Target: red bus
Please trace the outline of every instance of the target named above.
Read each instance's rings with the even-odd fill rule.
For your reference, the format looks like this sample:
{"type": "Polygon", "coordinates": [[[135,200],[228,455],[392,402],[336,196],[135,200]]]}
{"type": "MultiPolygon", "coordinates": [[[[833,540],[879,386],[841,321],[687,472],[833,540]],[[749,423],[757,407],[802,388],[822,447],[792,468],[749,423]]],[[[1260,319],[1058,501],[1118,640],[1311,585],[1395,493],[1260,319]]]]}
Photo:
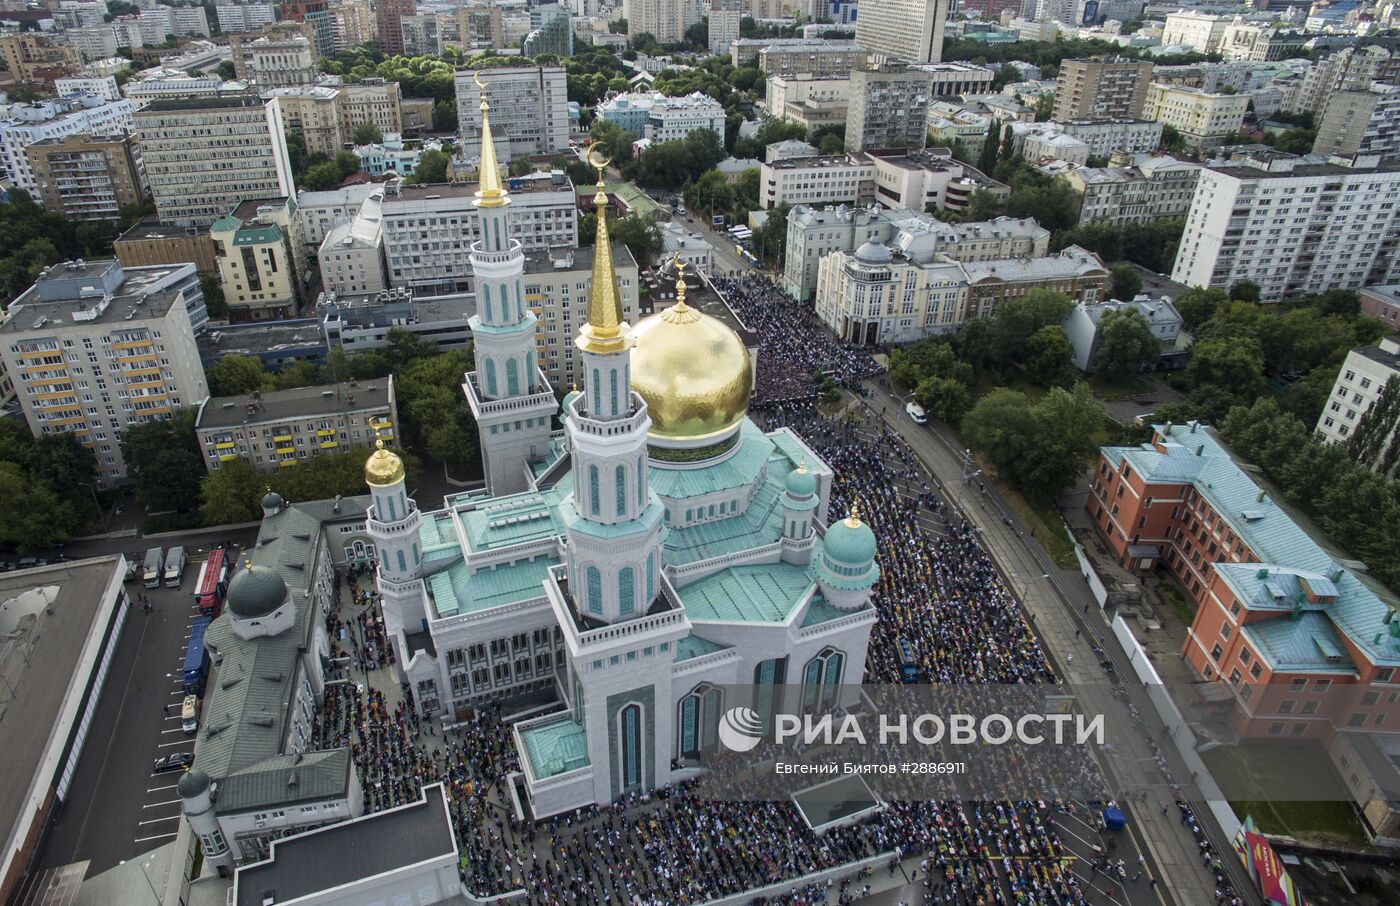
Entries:
{"type": "Polygon", "coordinates": [[[213,548],[202,565],[199,573],[195,598],[202,615],[212,618],[219,615],[225,595],[227,574],[226,553],[223,548],[213,548]]]}

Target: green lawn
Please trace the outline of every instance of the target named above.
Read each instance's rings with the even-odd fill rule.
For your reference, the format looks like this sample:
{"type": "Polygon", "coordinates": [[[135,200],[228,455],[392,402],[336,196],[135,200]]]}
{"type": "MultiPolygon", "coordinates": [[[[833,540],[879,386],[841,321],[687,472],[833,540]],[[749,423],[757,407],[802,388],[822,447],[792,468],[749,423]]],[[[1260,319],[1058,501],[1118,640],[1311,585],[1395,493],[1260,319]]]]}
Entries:
{"type": "Polygon", "coordinates": [[[1267,746],[1256,743],[1245,748],[1223,747],[1205,753],[1201,756],[1228,797],[1247,795],[1251,798],[1230,798],[1231,807],[1241,819],[1250,814],[1265,833],[1286,835],[1323,845],[1358,847],[1368,844],[1368,837],[1358,818],[1341,780],[1321,748],[1312,744],[1267,746]],[[1264,797],[1266,791],[1287,788],[1301,777],[1308,777],[1308,800],[1290,800],[1264,797]]]}
{"type": "Polygon", "coordinates": [[[1184,626],[1190,627],[1194,620],[1194,613],[1183,592],[1174,584],[1163,584],[1160,588],[1161,593],[1173,610],[1180,618],[1184,626]]]}
{"type": "Polygon", "coordinates": [[[1153,387],[1150,383],[1139,376],[1129,375],[1120,380],[1113,380],[1097,375],[1090,375],[1086,380],[1097,398],[1104,400],[1110,400],[1126,398],[1136,396],[1150,391],[1153,387]]]}

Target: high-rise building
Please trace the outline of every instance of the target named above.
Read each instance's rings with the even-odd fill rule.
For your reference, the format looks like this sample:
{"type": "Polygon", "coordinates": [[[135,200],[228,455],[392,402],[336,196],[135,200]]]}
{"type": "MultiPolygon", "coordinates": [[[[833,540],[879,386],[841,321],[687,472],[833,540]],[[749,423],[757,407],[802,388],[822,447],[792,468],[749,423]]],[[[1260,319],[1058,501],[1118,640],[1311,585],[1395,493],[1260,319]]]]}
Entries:
{"type": "Polygon", "coordinates": [[[0,328],[0,358],[14,383],[25,419],[34,435],[74,432],[95,454],[102,484],[116,482],[127,475],[119,434],[131,425],[168,416],[176,409],[195,405],[209,395],[194,333],[208,319],[201,286],[193,264],[125,270],[115,259],[93,261],[73,261],[48,267],[9,307],[11,317],[0,328]],[[73,356],[72,349],[87,350],[87,357],[73,356]]]}
{"type": "Polygon", "coordinates": [[[459,118],[459,131],[469,156],[479,153],[481,121],[480,106],[481,92],[475,81],[477,76],[487,86],[496,115],[493,126],[502,146],[496,149],[503,163],[522,156],[551,154],[569,148],[569,121],[565,72],[563,66],[525,66],[463,71],[456,72],[456,94],[459,118]]]}
{"type": "Polygon", "coordinates": [[[1061,66],[1051,119],[1060,123],[1081,120],[1095,121],[1140,119],[1145,107],[1153,63],[1116,59],[1112,60],[1065,60],[1061,66]]]}
{"type": "Polygon", "coordinates": [[[353,136],[355,126],[366,123],[376,126],[383,134],[402,133],[401,97],[399,83],[375,77],[368,77],[353,83],[340,86],[338,90],[341,109],[340,117],[348,138],[353,136]]]}
{"type": "Polygon", "coordinates": [[[573,33],[572,22],[569,8],[559,3],[554,3],[530,7],[531,30],[523,45],[522,54],[527,57],[534,57],[543,54],[552,54],[563,59],[573,55],[573,33]]]}
{"type": "Polygon", "coordinates": [[[717,0],[711,4],[708,20],[708,45],[710,53],[716,55],[727,54],[733,41],[738,40],[740,33],[740,25],[744,14],[741,4],[736,0],[717,0]]]}
{"type": "Polygon", "coordinates": [[[0,33],[0,62],[18,82],[28,85],[51,85],[56,78],[74,74],[81,70],[83,63],[83,55],[77,47],[63,43],[49,36],[26,31],[0,33]]]}
{"type": "Polygon", "coordinates": [[[326,86],[306,86],[277,88],[262,92],[261,97],[274,105],[285,133],[290,133],[301,138],[307,154],[321,153],[330,158],[343,149],[350,136],[342,121],[339,89],[326,86]]]}
{"type": "Polygon", "coordinates": [[[162,222],[174,226],[207,226],[234,209],[244,198],[284,196],[294,193],[290,161],[275,102],[243,96],[156,100],[136,113],[134,119],[151,194],[162,222]]]}
{"type": "Polygon", "coordinates": [[[342,0],[330,7],[334,43],[337,51],[369,42],[377,38],[377,23],[372,4],[367,0],[342,0]]]}
{"type": "Polygon", "coordinates": [[[1314,153],[1347,156],[1358,154],[1375,154],[1388,159],[1400,157],[1400,87],[1375,82],[1368,90],[1357,91],[1349,90],[1332,92],[1322,113],[1313,149],[1314,153]]]}
{"type": "Polygon", "coordinates": [[[279,6],[279,18],[285,22],[305,23],[310,28],[314,51],[318,57],[329,56],[335,52],[335,25],[326,0],[283,0],[279,6]]]}
{"type": "Polygon", "coordinates": [[[135,154],[131,137],[125,134],[103,136],[86,134],[44,139],[30,144],[24,149],[28,162],[28,169],[37,188],[37,200],[47,209],[61,213],[67,219],[76,221],[97,220],[118,220],[121,207],[141,204],[145,197],[143,172],[135,154]]]}
{"type": "Polygon", "coordinates": [[[460,46],[465,50],[503,48],[505,44],[502,15],[500,7],[493,4],[467,3],[456,8],[457,30],[460,46]]]}
{"type": "Polygon", "coordinates": [[[945,27],[950,8],[950,0],[862,0],[856,24],[856,43],[874,53],[883,53],[911,63],[940,62],[942,55],[945,27]]]}
{"type": "Polygon", "coordinates": [[[852,71],[845,143],[846,151],[920,149],[927,143],[927,120],[933,77],[927,72],[895,62],[883,62],[872,68],[852,71]]]}
{"type": "MultiPolygon", "coordinates": [[[[1347,443],[1353,438],[1359,425],[1380,398],[1383,391],[1391,380],[1400,380],[1400,342],[1393,337],[1385,337],[1375,346],[1352,349],[1345,358],[1328,398],[1328,403],[1318,419],[1315,431],[1325,441],[1331,443],[1347,443]]],[[[1375,452],[1381,453],[1396,442],[1392,421],[1380,429],[1381,435],[1377,442],[1375,452]]],[[[1372,463],[1385,457],[1374,457],[1372,463]]]]}
{"type": "Polygon", "coordinates": [[[1213,163],[1202,169],[1171,277],[1187,285],[1228,289],[1241,281],[1258,284],[1263,301],[1278,301],[1333,289],[1352,289],[1400,281],[1400,166],[1379,165],[1376,156],[1358,157],[1350,162],[1315,163],[1283,152],[1260,151],[1235,160],[1213,163]]]}
{"type": "Polygon", "coordinates": [[[701,19],[700,5],[692,0],[629,0],[629,34],[651,33],[660,44],[678,44],[684,40],[685,31],[701,19]]]}
{"type": "Polygon", "coordinates": [[[37,198],[39,190],[24,149],[32,143],[46,139],[85,134],[121,134],[131,130],[135,105],[131,100],[105,102],[98,98],[81,96],[11,106],[8,119],[0,120],[0,167],[15,186],[37,198]]]}
{"type": "Polygon", "coordinates": [[[416,0],[376,0],[374,5],[379,37],[379,44],[381,51],[388,55],[402,54],[404,50],[402,23],[402,17],[414,15],[417,9],[416,0]]]}
{"type": "Polygon", "coordinates": [[[272,3],[222,3],[215,7],[219,30],[226,33],[255,31],[277,20],[277,5],[272,3]]]}
{"type": "Polygon", "coordinates": [[[236,78],[260,89],[316,84],[321,74],[317,66],[317,51],[312,39],[313,27],[304,23],[280,23],[266,28],[257,33],[237,33],[230,35],[230,50],[236,78]]]}

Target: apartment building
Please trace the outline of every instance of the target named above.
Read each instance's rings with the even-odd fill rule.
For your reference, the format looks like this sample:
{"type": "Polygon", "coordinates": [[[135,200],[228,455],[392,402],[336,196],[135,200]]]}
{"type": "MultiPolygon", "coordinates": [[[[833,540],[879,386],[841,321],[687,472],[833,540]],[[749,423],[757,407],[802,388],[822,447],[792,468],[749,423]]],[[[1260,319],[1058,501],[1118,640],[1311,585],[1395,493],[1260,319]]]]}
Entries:
{"type": "Polygon", "coordinates": [[[116,55],[118,50],[116,35],[112,29],[104,25],[67,29],[62,33],[64,41],[79,52],[83,61],[88,62],[105,59],[116,55]]]}
{"type": "Polygon", "coordinates": [[[725,112],[721,103],[698,91],[689,95],[678,97],[667,97],[659,94],[654,97],[647,112],[644,137],[654,142],[682,140],[695,131],[707,129],[715,133],[722,143],[725,135],[725,112]]]}
{"type": "Polygon", "coordinates": [[[1250,98],[1244,95],[1208,92],[1201,89],[1152,83],[1149,87],[1143,117],[1174,127],[1190,148],[1200,150],[1212,149],[1235,137],[1239,132],[1250,103],[1250,98]]]}
{"type": "Polygon", "coordinates": [[[73,433],[96,454],[99,489],[121,481],[127,474],[120,443],[121,432],[131,425],[165,417],[181,407],[192,406],[209,395],[195,340],[196,326],[208,318],[194,265],[125,269],[115,260],[67,262],[46,268],[33,285],[9,305],[10,317],[0,328],[0,359],[13,382],[26,421],[35,437],[48,433],[73,433]]]}
{"type": "Polygon", "coordinates": [[[383,255],[382,210],[383,191],[381,185],[378,191],[365,199],[353,219],[338,223],[329,230],[319,248],[317,258],[324,291],[339,296],[380,292],[388,288],[383,255]]]}
{"type": "Polygon", "coordinates": [[[654,35],[659,44],[678,44],[684,41],[686,30],[701,19],[701,6],[693,0],[630,0],[628,10],[629,32],[633,34],[649,33],[654,35]]]}
{"type": "Polygon", "coordinates": [[[294,23],[280,23],[263,28],[259,33],[235,34],[230,35],[231,58],[235,69],[235,78],[261,90],[309,85],[314,85],[321,76],[316,64],[317,54],[315,43],[307,34],[309,25],[294,23]]]}
{"type": "Polygon", "coordinates": [[[1354,46],[1343,48],[1317,61],[1303,74],[1296,94],[1284,108],[1288,112],[1309,112],[1321,115],[1334,91],[1366,91],[1376,82],[1392,85],[1400,84],[1400,42],[1385,38],[1369,38],[1354,46]]]}
{"type": "Polygon", "coordinates": [[[79,96],[9,106],[7,118],[0,120],[0,163],[3,167],[3,174],[15,187],[23,190],[37,200],[40,196],[39,186],[25,149],[37,142],[86,135],[122,135],[131,130],[135,105],[129,100],[109,101],[87,96],[79,96]]]}
{"type": "Polygon", "coordinates": [[[415,15],[417,8],[416,0],[377,0],[374,4],[380,48],[386,55],[395,55],[404,53],[402,25],[402,17],[415,15]]]}
{"type": "Polygon", "coordinates": [[[45,139],[27,145],[24,150],[28,166],[37,190],[36,199],[47,209],[62,213],[66,219],[76,221],[117,220],[122,206],[141,204],[145,197],[144,176],[130,136],[125,134],[107,136],[85,134],[45,139]]]}
{"type": "Polygon", "coordinates": [[[267,90],[260,94],[277,112],[284,133],[290,133],[301,138],[307,154],[321,153],[332,159],[343,148],[350,134],[343,124],[341,116],[342,109],[339,88],[306,85],[267,90]]]}
{"type": "Polygon", "coordinates": [[[88,76],[84,75],[56,79],[54,85],[55,94],[61,97],[75,95],[86,96],[109,102],[119,101],[123,97],[114,76],[88,76]]]}
{"type": "Polygon", "coordinates": [[[1351,156],[1356,154],[1377,155],[1385,159],[1400,157],[1400,87],[1375,82],[1368,90],[1360,91],[1345,90],[1332,92],[1322,113],[1313,150],[1317,154],[1351,156]]]}
{"type": "Polygon", "coordinates": [[[1231,17],[1215,15],[1194,11],[1183,10],[1166,15],[1161,41],[1162,46],[1182,45],[1202,54],[1219,54],[1227,27],[1234,21],[1231,17]]]}
{"type": "Polygon", "coordinates": [[[363,123],[368,123],[377,127],[383,135],[403,132],[400,84],[376,77],[362,79],[356,83],[339,86],[340,119],[347,137],[353,136],[355,127],[363,123]]]}
{"type": "Polygon", "coordinates": [[[969,284],[967,317],[986,317],[1005,301],[1019,297],[1032,289],[1046,289],[1061,293],[1078,303],[1094,303],[1106,297],[1108,290],[1109,272],[1103,261],[1095,254],[1080,247],[1072,245],[1055,254],[1036,258],[1021,258],[974,262],[963,265],[969,284]]]}
{"type": "MultiPolygon", "coordinates": [[[[553,386],[566,387],[584,384],[583,361],[575,343],[577,332],[586,318],[588,300],[592,289],[591,271],[594,247],[573,248],[555,247],[526,254],[524,280],[526,305],[532,308],[539,320],[536,337],[538,362],[553,386]]],[[[626,246],[620,244],[613,246],[613,264],[617,276],[623,320],[633,323],[644,314],[639,309],[640,277],[638,265],[626,246]]]]}
{"type": "Polygon", "coordinates": [[[259,472],[269,472],[319,456],[335,454],[349,449],[373,447],[378,439],[392,445],[399,434],[393,375],[371,381],[356,381],[226,397],[211,397],[201,401],[194,426],[207,471],[215,472],[226,463],[242,459],[259,472]]]}
{"type": "MultiPolygon", "coordinates": [[[[479,238],[479,210],[473,203],[478,186],[474,183],[404,185],[400,179],[386,183],[382,211],[383,244],[389,283],[393,287],[407,286],[424,295],[464,292],[471,290],[470,244],[479,238]]],[[[541,252],[552,246],[578,246],[578,211],[575,187],[562,173],[535,175],[510,181],[509,223],[512,237],[520,241],[526,252],[541,252]]]]}
{"type": "Polygon", "coordinates": [[[741,5],[735,0],[720,0],[711,4],[708,20],[708,47],[711,55],[721,55],[728,52],[732,43],[739,39],[741,22],[744,14],[741,5]]]}
{"type": "Polygon", "coordinates": [[[856,70],[851,73],[845,147],[846,151],[922,149],[926,145],[928,110],[931,97],[932,75],[921,70],[898,63],[881,62],[873,68],[856,70]]]}
{"type": "Polygon", "coordinates": [[[1350,440],[1360,422],[1376,402],[1389,381],[1400,376],[1400,342],[1393,337],[1385,337],[1376,345],[1351,350],[1344,361],[1332,388],[1328,402],[1318,420],[1314,431],[1327,443],[1345,443],[1350,440]]]}
{"type": "Polygon", "coordinates": [[[800,123],[810,130],[826,125],[845,125],[848,112],[850,81],[848,77],[833,78],[819,77],[806,74],[771,76],[766,81],[766,106],[770,116],[800,123]]]}
{"type": "Polygon", "coordinates": [[[1057,122],[1123,120],[1137,120],[1142,117],[1152,73],[1152,63],[1118,59],[1108,60],[1065,60],[1061,66],[1051,118],[1057,122]]]}
{"type": "Polygon", "coordinates": [[[1400,649],[1386,627],[1393,615],[1372,581],[1358,574],[1283,508],[1227,450],[1211,427],[1192,422],[1155,426],[1150,444],[1101,448],[1086,508],[1108,550],[1128,569],[1146,574],[1162,568],[1176,578],[1195,610],[1182,653],[1195,676],[1215,685],[1234,729],[1245,737],[1310,740],[1327,747],[1341,730],[1376,730],[1397,710],[1376,685],[1391,683],[1400,664],[1400,649]]]}
{"type": "Polygon", "coordinates": [[[298,190],[297,199],[297,213],[307,254],[314,255],[331,228],[340,223],[353,220],[366,198],[377,193],[382,195],[386,186],[368,183],[321,191],[298,190]]]}
{"type": "Polygon", "coordinates": [[[78,48],[49,36],[27,31],[0,32],[0,62],[19,83],[38,86],[52,85],[55,79],[77,73],[82,68],[83,58],[78,48]]]}
{"type": "Polygon", "coordinates": [[[114,254],[123,267],[129,269],[140,267],[193,263],[199,273],[213,276],[218,274],[217,257],[213,242],[207,231],[202,229],[173,227],[161,223],[154,214],[140,219],[114,241],[114,254]]]}
{"type": "Polygon", "coordinates": [[[1277,301],[1332,289],[1359,289],[1365,285],[1392,283],[1400,278],[1400,232],[1395,201],[1400,200],[1400,167],[1380,164],[1377,157],[1333,158],[1325,164],[1262,148],[1237,160],[1212,163],[1202,170],[1171,277],[1187,285],[1226,288],[1243,281],[1258,283],[1264,301],[1277,301]]]}
{"type": "Polygon", "coordinates": [[[240,94],[236,96],[156,100],[135,114],[134,120],[151,194],[162,222],[172,226],[205,227],[227,214],[246,198],[286,196],[294,191],[291,168],[279,115],[273,102],[240,94]]]}
{"type": "Polygon", "coordinates": [[[562,66],[525,66],[466,71],[457,71],[455,80],[460,134],[470,157],[479,153],[481,123],[480,92],[473,77],[477,75],[486,86],[492,113],[491,124],[497,153],[503,164],[517,157],[550,154],[568,149],[570,128],[565,71],[562,66]]]}
{"type": "Polygon", "coordinates": [[[856,24],[856,43],[872,52],[891,56],[910,63],[935,63],[941,61],[945,28],[951,6],[949,0],[863,0],[856,24]]]}
{"type": "Polygon", "coordinates": [[[846,78],[855,69],[863,68],[868,62],[870,52],[853,40],[785,39],[741,39],[730,45],[731,61],[735,67],[755,64],[770,76],[806,73],[816,77],[833,78],[846,78]]]}
{"type": "Polygon", "coordinates": [[[246,200],[210,227],[210,235],[216,250],[219,272],[231,323],[292,318],[298,313],[306,282],[306,265],[301,250],[304,246],[294,200],[286,196],[246,200]]]}
{"type": "Polygon", "coordinates": [[[851,252],[867,241],[890,246],[901,231],[912,242],[960,263],[1047,255],[1050,233],[1031,219],[999,218],[988,222],[946,223],[926,213],[876,207],[852,208],[843,205],[821,207],[798,205],[788,213],[783,288],[798,302],[808,302],[817,288],[819,262],[833,252],[851,252]]]}
{"type": "Polygon", "coordinates": [[[372,3],[367,0],[341,0],[329,8],[331,17],[332,39],[336,51],[341,51],[377,39],[377,24],[372,3]]]}
{"type": "Polygon", "coordinates": [[[227,33],[255,31],[276,21],[276,5],[271,3],[225,3],[214,6],[220,32],[227,33]]]}
{"type": "Polygon", "coordinates": [[[1198,164],[1169,157],[1141,154],[1133,156],[1131,165],[1098,168],[1080,167],[1069,170],[1061,176],[1081,195],[1080,224],[1107,223],[1118,226],[1184,217],[1191,206],[1202,167],[1198,164]]]}
{"type": "Polygon", "coordinates": [[[464,50],[473,50],[499,48],[505,47],[501,8],[493,4],[468,3],[455,8],[459,39],[464,50]]]}

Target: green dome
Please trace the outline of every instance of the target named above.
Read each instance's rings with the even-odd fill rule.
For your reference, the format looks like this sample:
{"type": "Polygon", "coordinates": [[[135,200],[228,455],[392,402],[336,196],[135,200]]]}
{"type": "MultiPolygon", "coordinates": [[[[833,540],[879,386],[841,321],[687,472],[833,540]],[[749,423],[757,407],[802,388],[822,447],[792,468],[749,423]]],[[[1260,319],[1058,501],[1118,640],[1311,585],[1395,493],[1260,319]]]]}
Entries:
{"type": "Polygon", "coordinates": [[[859,520],[858,516],[853,512],[849,517],[839,520],[828,528],[823,541],[823,550],[826,557],[838,563],[850,566],[862,566],[872,562],[876,554],[876,537],[868,525],[859,520]]]}
{"type": "Polygon", "coordinates": [[[788,495],[800,499],[810,497],[816,493],[817,487],[815,476],[804,467],[800,466],[789,473],[786,480],[786,490],[788,495]]]}
{"type": "Polygon", "coordinates": [[[183,774],[176,785],[177,794],[182,798],[188,799],[198,796],[207,790],[210,784],[210,777],[204,772],[198,769],[190,769],[183,774]]]}
{"type": "Polygon", "coordinates": [[[238,570],[228,586],[226,599],[228,608],[234,615],[244,618],[255,618],[265,616],[276,610],[287,599],[288,593],[284,580],[275,570],[262,566],[251,565],[238,570]]]}
{"type": "Polygon", "coordinates": [[[284,501],[280,495],[269,489],[266,495],[262,498],[261,505],[264,510],[271,510],[276,511],[282,508],[284,501]]]}

